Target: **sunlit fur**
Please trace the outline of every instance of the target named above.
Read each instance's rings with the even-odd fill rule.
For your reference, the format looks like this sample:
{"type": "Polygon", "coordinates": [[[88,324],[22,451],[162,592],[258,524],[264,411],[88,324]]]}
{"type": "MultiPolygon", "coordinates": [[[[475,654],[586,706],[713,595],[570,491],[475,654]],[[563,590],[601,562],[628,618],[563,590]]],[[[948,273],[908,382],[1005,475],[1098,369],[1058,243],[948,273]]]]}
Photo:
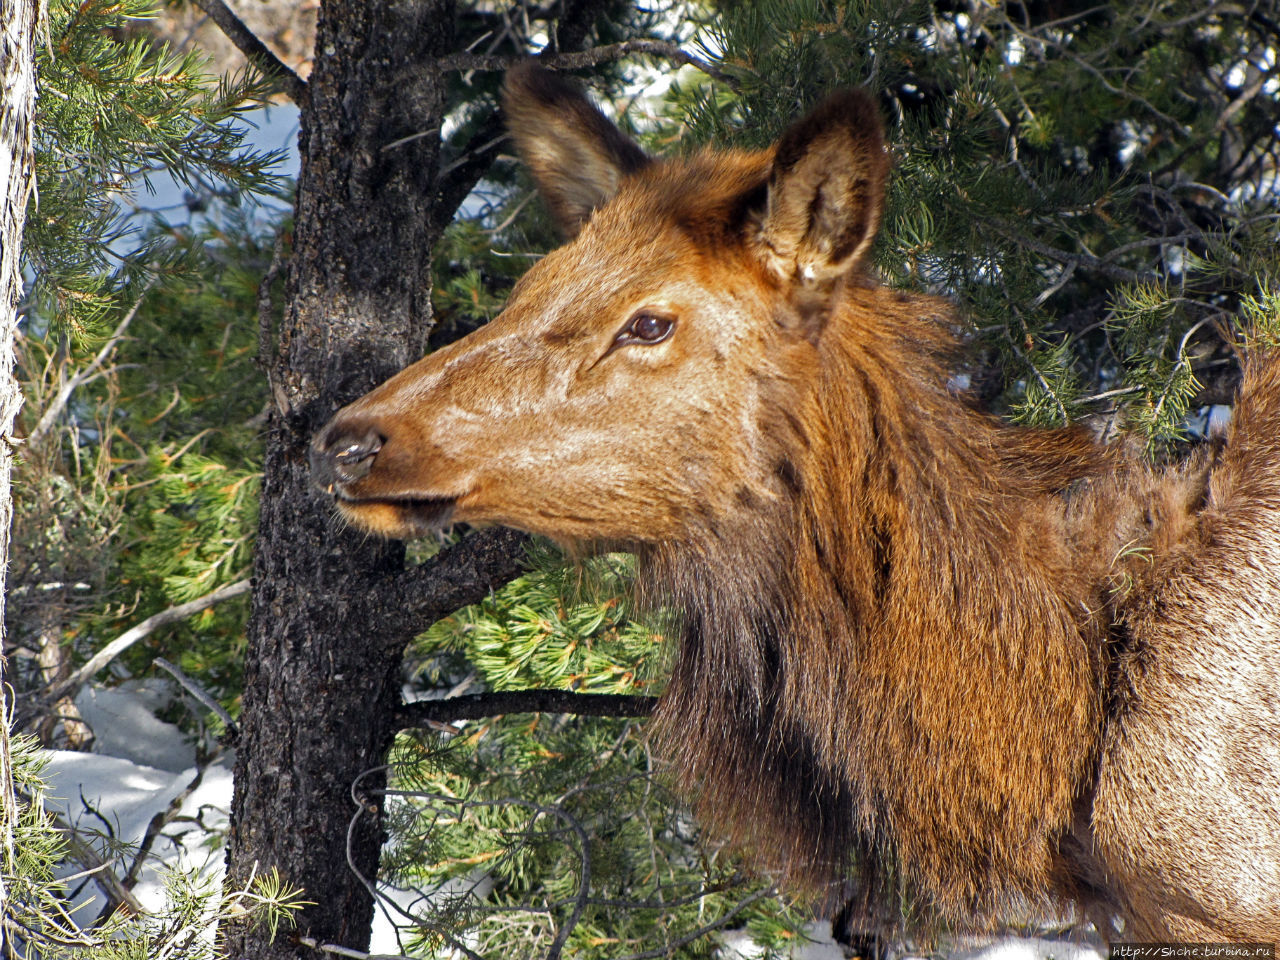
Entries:
{"type": "Polygon", "coordinates": [[[525,68],[507,81],[514,136],[571,242],[539,262],[514,290],[504,314],[475,334],[423,360],[339,413],[315,441],[321,462],[353,437],[380,436],[378,453],[335,491],[352,523],[391,536],[419,535],[442,518],[520,526],[579,549],[605,541],[637,551],[641,594],[681,612],[683,633],[653,734],[707,824],[798,890],[830,902],[851,900],[871,925],[989,927],[1028,909],[1074,902],[1104,925],[1120,916],[1126,938],[1280,939],[1280,372],[1267,356],[1252,357],[1226,448],[1156,472],[1078,431],[1013,429],[974,409],[947,388],[955,319],[946,302],[877,287],[866,269],[888,165],[871,99],[842,93],[791,129],[774,151],[703,153],[681,161],[647,161],[561,79],[525,68]],[[674,317],[674,334],[658,345],[616,342],[638,310],[674,317]]]}

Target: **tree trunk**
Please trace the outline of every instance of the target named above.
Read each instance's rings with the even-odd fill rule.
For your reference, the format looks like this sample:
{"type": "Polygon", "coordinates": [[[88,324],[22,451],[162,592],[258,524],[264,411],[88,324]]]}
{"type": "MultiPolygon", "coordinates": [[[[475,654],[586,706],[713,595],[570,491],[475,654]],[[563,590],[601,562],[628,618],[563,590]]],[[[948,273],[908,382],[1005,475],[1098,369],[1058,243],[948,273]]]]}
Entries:
{"type": "MultiPolygon", "coordinates": [[[[33,123],[35,104],[35,77],[34,52],[39,20],[37,0],[0,0],[0,184],[4,191],[0,204],[0,876],[11,874],[14,859],[12,818],[17,812],[9,760],[7,683],[4,654],[4,596],[13,508],[11,485],[14,421],[23,397],[14,373],[17,307],[23,292],[20,253],[27,206],[34,180],[33,123]]],[[[4,881],[0,878],[0,904],[5,901],[4,881]]]]}
{"type": "MultiPolygon", "coordinates": [[[[400,694],[399,668],[406,635],[380,630],[379,585],[403,570],[402,546],[343,534],[329,502],[311,486],[306,458],[309,439],[337,408],[359,396],[421,354],[430,318],[431,206],[445,91],[433,61],[450,47],[452,0],[325,0],[321,8],[314,68],[301,116],[301,172],[280,350],[270,368],[276,405],[267,444],[228,865],[229,885],[276,867],[313,902],[299,917],[299,935],[360,950],[368,943],[373,901],[347,863],[373,881],[383,836],[377,818],[362,817],[348,839],[348,825],[357,809],[350,793],[358,775],[383,763],[400,694]]],[[[265,932],[240,923],[223,927],[226,955],[251,960],[317,956],[285,934],[269,945],[265,932]]],[[[376,789],[384,779],[377,773],[361,782],[376,789]]]]}

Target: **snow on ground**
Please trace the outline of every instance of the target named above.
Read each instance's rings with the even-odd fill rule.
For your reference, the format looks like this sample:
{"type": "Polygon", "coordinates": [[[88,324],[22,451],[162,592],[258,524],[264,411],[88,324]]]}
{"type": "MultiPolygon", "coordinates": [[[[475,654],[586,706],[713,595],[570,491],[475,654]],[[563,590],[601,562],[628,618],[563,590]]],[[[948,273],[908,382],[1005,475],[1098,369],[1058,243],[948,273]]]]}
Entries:
{"type": "MultiPolygon", "coordinates": [[[[194,751],[178,728],[157,719],[152,711],[165,703],[168,695],[164,687],[136,684],[109,690],[86,690],[76,703],[95,734],[94,753],[51,751],[46,773],[48,806],[80,827],[133,845],[141,841],[152,818],[191,785],[195,776],[194,751]]],[[[155,843],[134,893],[146,909],[159,909],[165,900],[162,879],[165,866],[198,867],[210,883],[220,883],[223,870],[224,844],[232,793],[232,758],[225,756],[207,768],[202,779],[182,802],[180,813],[155,843]]],[[[1097,944],[1068,939],[1006,937],[995,940],[958,940],[944,954],[952,960],[1102,960],[1097,944]]],[[[811,924],[808,942],[795,945],[790,960],[842,960],[843,952],[832,940],[828,922],[811,924]]],[[[393,920],[404,922],[404,917],[382,904],[375,919],[371,952],[397,954],[400,950],[393,920]]],[[[723,935],[722,960],[754,960],[763,954],[743,931],[730,931],[723,935]]],[[[94,884],[88,881],[77,898],[83,923],[96,917],[103,901],[94,884]]],[[[404,911],[421,905],[419,892],[387,890],[388,897],[404,911]]],[[[894,960],[911,960],[913,954],[899,951],[894,960]]],[[[115,864],[117,875],[126,872],[129,863],[115,864]]]]}
{"type": "MultiPolygon", "coordinates": [[[[136,845],[142,841],[152,818],[192,785],[196,776],[194,751],[177,727],[157,720],[151,710],[164,703],[168,695],[161,689],[139,685],[114,690],[88,689],[77,698],[77,706],[95,733],[94,752],[52,751],[46,772],[46,806],[84,833],[103,838],[94,845],[106,859],[111,859],[110,840],[136,845]]],[[[212,881],[220,876],[223,856],[221,845],[228,818],[232,779],[230,760],[223,758],[209,766],[183,802],[179,814],[156,841],[133,892],[146,909],[159,909],[164,903],[163,875],[165,867],[197,868],[212,881]]],[[[104,902],[93,881],[83,884],[77,902],[83,923],[91,921],[104,902]]],[[[119,875],[128,871],[129,861],[116,861],[112,869],[119,875]]]]}
{"type": "MultiPolygon", "coordinates": [[[[798,944],[792,950],[790,955],[793,960],[845,960],[843,951],[831,938],[831,924],[827,920],[808,925],[806,932],[810,942],[798,944]]],[[[719,954],[720,960],[756,960],[764,955],[763,949],[756,944],[745,931],[729,931],[722,938],[723,946],[719,954]]]]}
{"type": "Polygon", "coordinates": [[[155,711],[170,703],[172,694],[167,685],[128,683],[117,688],[105,689],[87,687],[76,697],[76,706],[81,716],[94,733],[93,752],[174,773],[179,773],[195,766],[195,750],[177,728],[156,718],[155,711]]]}

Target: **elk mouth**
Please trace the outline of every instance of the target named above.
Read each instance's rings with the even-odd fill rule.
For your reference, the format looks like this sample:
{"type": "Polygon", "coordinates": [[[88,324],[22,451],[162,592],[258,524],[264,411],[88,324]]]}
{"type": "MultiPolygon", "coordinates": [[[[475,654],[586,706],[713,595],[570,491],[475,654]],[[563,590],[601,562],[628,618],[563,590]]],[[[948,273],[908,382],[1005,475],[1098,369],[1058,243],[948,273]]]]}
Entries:
{"type": "Polygon", "coordinates": [[[355,497],[339,488],[334,491],[336,505],[343,517],[357,527],[386,536],[399,539],[414,539],[434,534],[450,523],[457,503],[458,497],[397,496],[393,497],[355,497]]]}

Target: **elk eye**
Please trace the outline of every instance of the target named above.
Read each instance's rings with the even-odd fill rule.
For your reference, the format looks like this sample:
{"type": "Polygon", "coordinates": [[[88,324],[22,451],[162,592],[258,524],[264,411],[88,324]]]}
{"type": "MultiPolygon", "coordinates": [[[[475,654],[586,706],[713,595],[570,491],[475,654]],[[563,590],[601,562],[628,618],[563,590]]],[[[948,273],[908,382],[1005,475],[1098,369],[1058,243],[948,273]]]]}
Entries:
{"type": "Polygon", "coordinates": [[[617,339],[618,346],[626,342],[636,342],[646,344],[655,344],[663,341],[670,336],[675,326],[675,319],[647,312],[641,312],[634,316],[617,339]]]}

